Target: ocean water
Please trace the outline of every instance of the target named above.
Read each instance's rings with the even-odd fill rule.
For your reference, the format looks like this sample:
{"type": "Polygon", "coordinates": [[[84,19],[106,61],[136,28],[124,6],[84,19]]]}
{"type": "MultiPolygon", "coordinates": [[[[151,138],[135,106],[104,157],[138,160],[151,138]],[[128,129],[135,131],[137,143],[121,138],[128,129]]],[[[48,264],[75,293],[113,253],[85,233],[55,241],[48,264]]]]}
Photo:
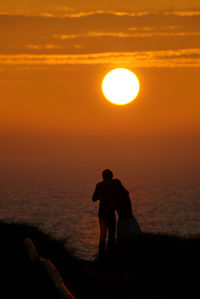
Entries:
{"type": "MultiPolygon", "coordinates": [[[[99,232],[98,220],[97,216],[98,210],[98,203],[93,203],[91,199],[98,177],[87,176],[79,178],[52,177],[50,178],[39,177],[30,179],[2,179],[0,185],[0,220],[21,221],[35,224],[45,231],[59,238],[67,238],[70,245],[76,250],[76,254],[84,259],[93,259],[97,252],[99,232]]],[[[139,177],[127,176],[121,180],[130,193],[134,214],[140,224],[142,231],[149,232],[160,232],[178,235],[189,236],[195,234],[200,234],[200,187],[197,180],[177,180],[166,178],[139,177]]]]}

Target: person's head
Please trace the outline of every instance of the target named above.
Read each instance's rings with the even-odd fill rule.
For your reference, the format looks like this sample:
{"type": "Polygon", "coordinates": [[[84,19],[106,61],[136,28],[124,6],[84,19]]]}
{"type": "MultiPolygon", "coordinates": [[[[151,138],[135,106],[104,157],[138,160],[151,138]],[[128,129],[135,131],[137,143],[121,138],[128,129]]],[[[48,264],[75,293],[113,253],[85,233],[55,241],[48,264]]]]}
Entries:
{"type": "Polygon", "coordinates": [[[102,173],[103,179],[106,180],[112,180],[113,176],[113,174],[111,170],[109,169],[105,169],[102,173]]]}

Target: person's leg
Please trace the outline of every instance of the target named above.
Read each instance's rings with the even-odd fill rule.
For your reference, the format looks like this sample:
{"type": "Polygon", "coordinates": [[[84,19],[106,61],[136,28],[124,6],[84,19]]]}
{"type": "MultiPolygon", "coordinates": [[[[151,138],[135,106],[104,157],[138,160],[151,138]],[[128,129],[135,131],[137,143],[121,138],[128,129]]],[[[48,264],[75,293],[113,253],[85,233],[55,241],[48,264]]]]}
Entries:
{"type": "Polygon", "coordinates": [[[99,254],[101,255],[105,253],[106,249],[106,241],[107,231],[108,227],[107,222],[105,218],[100,217],[99,219],[100,231],[99,248],[99,254]]]}
{"type": "Polygon", "coordinates": [[[115,243],[115,239],[116,227],[116,220],[115,215],[114,215],[110,217],[108,223],[108,251],[112,251],[114,247],[115,243]]]}

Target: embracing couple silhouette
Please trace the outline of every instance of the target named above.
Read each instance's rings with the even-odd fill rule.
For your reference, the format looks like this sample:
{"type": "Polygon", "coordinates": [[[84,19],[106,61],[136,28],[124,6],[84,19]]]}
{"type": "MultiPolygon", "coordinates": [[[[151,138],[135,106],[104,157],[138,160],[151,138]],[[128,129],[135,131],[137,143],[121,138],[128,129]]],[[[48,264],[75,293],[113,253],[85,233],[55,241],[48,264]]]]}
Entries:
{"type": "Polygon", "coordinates": [[[119,179],[113,179],[113,172],[109,169],[105,169],[102,174],[104,180],[97,184],[92,199],[94,201],[100,200],[99,207],[99,211],[98,213],[100,229],[99,248],[99,256],[104,255],[106,251],[108,252],[112,252],[115,242],[116,226],[117,226],[117,237],[117,241],[122,241],[128,239],[137,234],[141,232],[139,225],[136,219],[133,215],[132,210],[131,199],[130,201],[129,193],[121,183],[119,179]],[[118,214],[118,221],[117,225],[116,224],[115,210],[118,214]],[[108,234],[108,244],[106,249],[106,240],[108,234]]]}

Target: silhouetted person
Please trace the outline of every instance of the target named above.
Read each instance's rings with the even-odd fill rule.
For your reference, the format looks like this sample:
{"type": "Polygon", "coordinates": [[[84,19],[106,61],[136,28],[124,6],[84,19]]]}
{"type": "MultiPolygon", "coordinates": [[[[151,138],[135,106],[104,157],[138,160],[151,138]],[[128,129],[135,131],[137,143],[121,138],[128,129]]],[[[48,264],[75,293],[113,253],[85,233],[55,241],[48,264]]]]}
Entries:
{"type": "Polygon", "coordinates": [[[94,201],[100,200],[99,207],[99,211],[98,213],[100,229],[99,250],[99,254],[101,255],[105,253],[106,249],[106,238],[108,233],[108,251],[112,251],[115,243],[116,222],[115,213],[116,206],[118,195],[126,191],[126,190],[118,179],[113,179],[113,174],[111,170],[105,169],[102,174],[103,177],[103,181],[97,184],[92,199],[94,201]]]}
{"type": "Polygon", "coordinates": [[[137,221],[133,214],[132,210],[132,206],[130,198],[129,193],[125,188],[123,190],[121,187],[121,191],[119,191],[116,203],[116,208],[119,217],[117,225],[117,240],[119,241],[123,241],[123,240],[132,238],[135,235],[141,233],[141,230],[137,221]]]}
{"type": "Polygon", "coordinates": [[[131,201],[129,195],[129,193],[125,188],[121,190],[122,191],[118,193],[118,195],[115,207],[118,213],[119,219],[120,220],[126,219],[127,218],[131,218],[133,215],[132,210],[132,206],[131,201]]]}

